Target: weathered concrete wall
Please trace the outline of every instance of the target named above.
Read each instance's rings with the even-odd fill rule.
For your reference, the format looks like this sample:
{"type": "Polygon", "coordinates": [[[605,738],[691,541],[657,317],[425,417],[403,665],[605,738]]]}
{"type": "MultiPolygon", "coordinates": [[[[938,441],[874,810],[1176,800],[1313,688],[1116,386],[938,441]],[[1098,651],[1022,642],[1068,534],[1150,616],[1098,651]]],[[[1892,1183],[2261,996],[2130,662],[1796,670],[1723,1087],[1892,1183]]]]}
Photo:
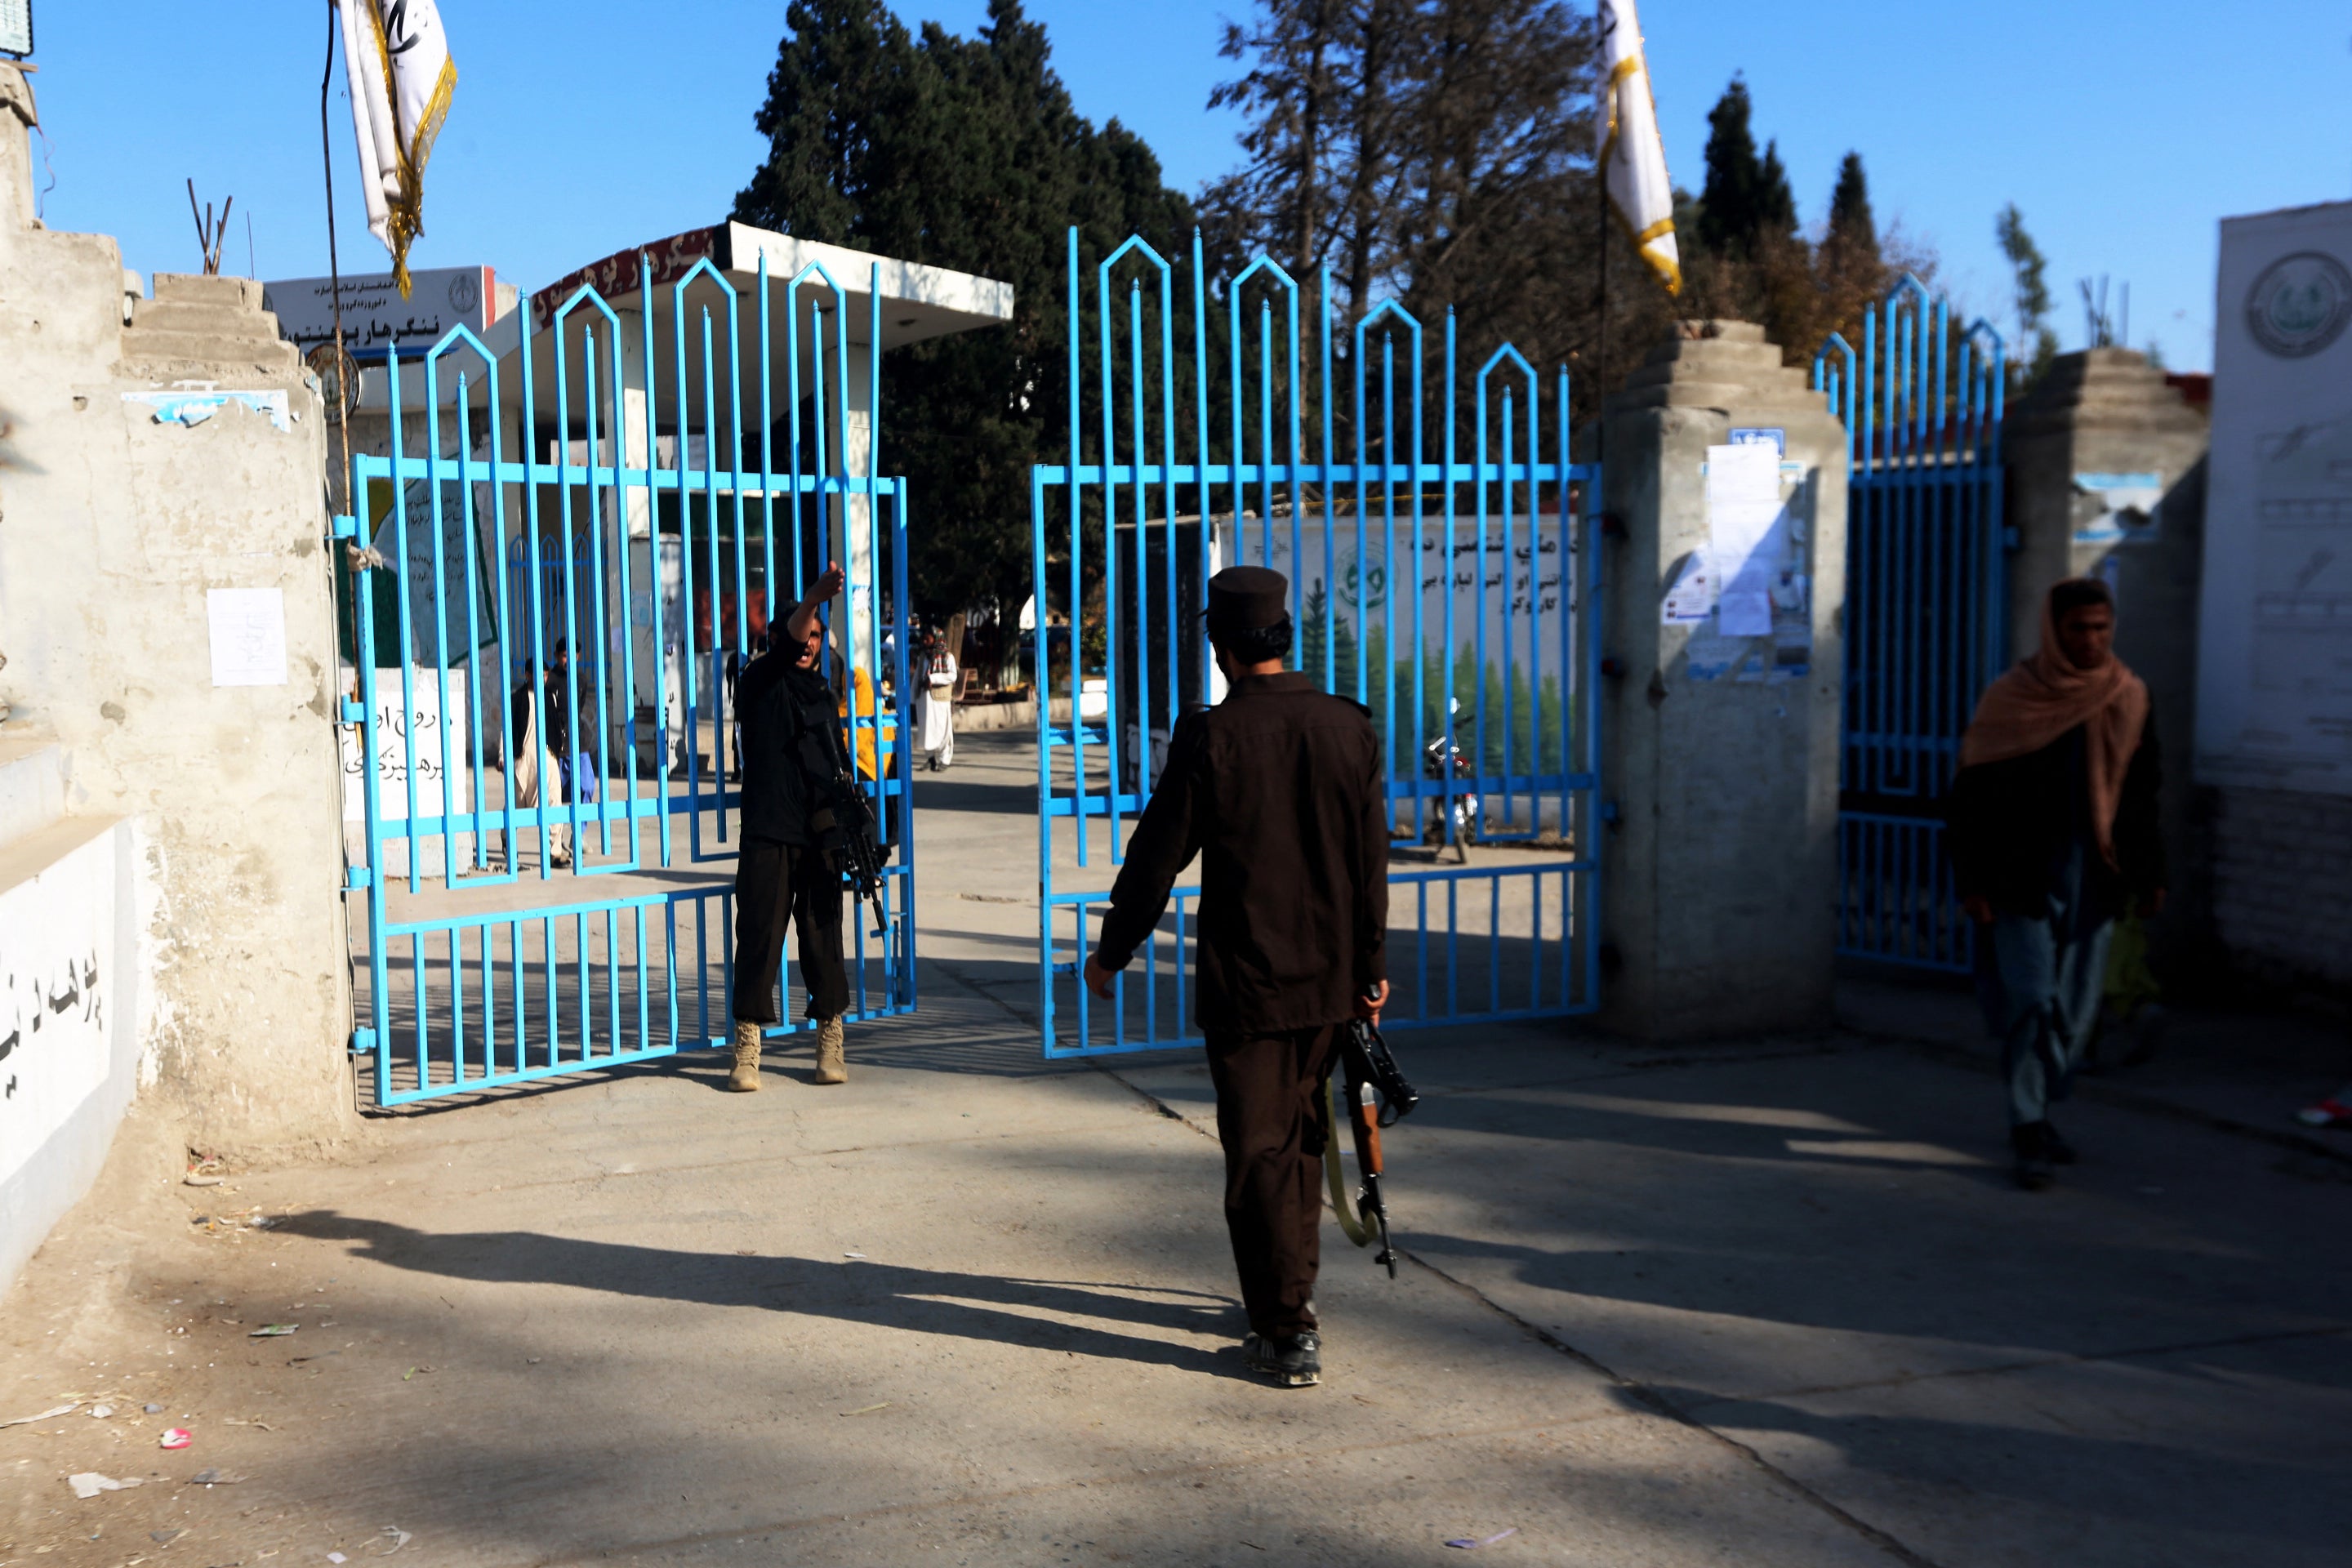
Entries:
{"type": "Polygon", "coordinates": [[[2352,798],[2317,793],[2256,790],[2232,786],[2207,792],[2212,860],[2211,918],[2239,979],[2260,988],[2313,986],[2352,993],[2352,798]]]}
{"type": "Polygon", "coordinates": [[[2211,843],[2189,769],[2195,735],[2199,595],[2202,569],[2207,422],[2139,352],[2101,348],[2059,357],[2042,383],[2011,410],[2004,426],[2010,520],[2020,538],[2010,569],[2009,639],[2013,658],[2029,656],[2038,644],[2040,606],[2050,584],[2066,576],[2093,575],[2106,579],[2117,595],[2117,653],[2147,682],[2167,771],[2160,808],[2173,885],[2166,916],[2150,931],[2154,960],[2167,978],[2193,988],[2215,957],[2211,843]],[[2096,487],[2080,482],[2088,476],[2156,475],[2162,500],[2146,523],[2115,524],[2101,517],[2096,487]]]}
{"type": "Polygon", "coordinates": [[[64,806],[69,816],[125,816],[134,825],[138,963],[153,1020],[142,1043],[142,1104],[178,1121],[190,1142],[252,1147],[328,1137],[349,1125],[349,984],[341,878],[332,605],[321,492],[323,415],[307,377],[246,279],[157,277],[154,298],[126,305],[126,277],[113,239],[49,232],[34,220],[26,132],[32,97],[20,73],[0,63],[0,697],[12,706],[8,731],[49,736],[62,755],[64,806]],[[285,684],[214,686],[207,591],[273,590],[284,604],[285,684]],[[180,382],[283,401],[284,425],[234,401],[191,426],[138,399],[180,382]]]}
{"type": "Polygon", "coordinates": [[[1695,322],[1657,348],[1609,405],[1602,440],[1607,510],[1623,521],[1625,538],[1605,548],[1603,648],[1622,673],[1603,684],[1603,793],[1621,815],[1604,843],[1602,933],[1612,972],[1604,988],[1605,1022],[1642,1037],[1692,1037],[1819,1027],[1830,1019],[1834,953],[1839,705],[1847,500],[1843,430],[1756,325],[1695,322]],[[1678,564],[1710,540],[1705,468],[1708,449],[1742,426],[1783,430],[1788,507],[1803,528],[1813,649],[1802,676],[1713,674],[1691,657],[1706,628],[1661,624],[1662,600],[1678,564]]]}

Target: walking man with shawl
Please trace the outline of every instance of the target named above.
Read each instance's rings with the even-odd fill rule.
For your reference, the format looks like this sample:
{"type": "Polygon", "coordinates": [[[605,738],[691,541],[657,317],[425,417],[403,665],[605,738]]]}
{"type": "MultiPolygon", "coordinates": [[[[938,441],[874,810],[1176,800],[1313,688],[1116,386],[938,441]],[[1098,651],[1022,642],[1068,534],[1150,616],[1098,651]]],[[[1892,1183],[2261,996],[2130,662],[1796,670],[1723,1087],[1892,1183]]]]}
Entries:
{"type": "Polygon", "coordinates": [[[2028,1190],[2040,1190],[2077,1156],[2049,1122],[2049,1103],[2064,1096],[2096,1020],[2113,921],[2128,909],[2152,917],[2165,901],[2166,869],[2157,813],[2160,765],[2147,687],[2112,651],[2116,607],[2105,583],[2079,577],[2056,584],[2045,597],[2039,648],[1987,689],[1966,733],[1948,808],[1950,850],[1961,907],[1979,927],[1979,984],[1989,1026],[2002,1045],[2017,1182],[2028,1190]]]}
{"type": "Polygon", "coordinates": [[[1224,1208],[1250,1330],[1243,1350],[1249,1369],[1284,1387],[1319,1382],[1319,1331],[1311,1300],[1319,1263],[1321,1151],[1332,1132],[1324,1085],[1351,1017],[1377,1020],[1388,991],[1384,967],[1389,825],[1382,752],[1366,710],[1285,668],[1294,634],[1286,578],[1263,567],[1223,569],[1208,582],[1207,633],[1229,689],[1224,701],[1177,721],[1155,789],[1131,837],[1084,982],[1108,1001],[1116,975],[1156,931],[1178,873],[1200,856],[1196,1011],[1204,1034],[1226,1171],[1224,1208]]]}

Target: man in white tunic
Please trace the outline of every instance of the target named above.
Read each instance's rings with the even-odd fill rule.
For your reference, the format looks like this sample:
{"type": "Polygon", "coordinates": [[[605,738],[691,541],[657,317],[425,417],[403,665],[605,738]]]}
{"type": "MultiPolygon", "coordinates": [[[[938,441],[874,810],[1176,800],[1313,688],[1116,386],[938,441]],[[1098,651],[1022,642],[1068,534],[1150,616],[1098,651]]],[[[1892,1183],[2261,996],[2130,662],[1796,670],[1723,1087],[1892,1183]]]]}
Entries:
{"type": "Polygon", "coordinates": [[[954,746],[952,707],[961,667],[945,639],[934,634],[926,637],[921,651],[924,673],[919,697],[919,729],[920,749],[926,753],[929,771],[942,771],[952,763],[954,746]]]}

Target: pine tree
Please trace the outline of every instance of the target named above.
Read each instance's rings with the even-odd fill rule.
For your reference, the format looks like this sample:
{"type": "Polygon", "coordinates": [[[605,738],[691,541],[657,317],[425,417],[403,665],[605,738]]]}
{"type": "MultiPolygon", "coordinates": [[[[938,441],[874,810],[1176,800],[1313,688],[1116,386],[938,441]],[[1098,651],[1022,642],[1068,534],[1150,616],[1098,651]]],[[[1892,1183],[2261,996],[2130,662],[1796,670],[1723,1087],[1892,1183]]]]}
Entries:
{"type": "MultiPolygon", "coordinates": [[[[911,589],[919,609],[946,613],[977,603],[1019,604],[1030,590],[1029,466],[1067,442],[1066,227],[1080,226],[1082,259],[1101,256],[1135,232],[1171,258],[1190,247],[1192,204],[1166,184],[1151,150],[1115,121],[1098,129],[1078,115],[1051,64],[1047,37],[1014,0],[993,0],[977,37],[962,38],[932,23],[913,36],[882,0],[793,0],[756,124],[770,148],[733,207],[740,221],[1013,283],[1015,310],[1010,325],[932,340],[886,354],[877,438],[882,469],[909,478],[911,589]]],[[[1097,408],[1100,389],[1087,385],[1087,405],[1097,408]]],[[[1099,429],[1098,412],[1084,412],[1088,430],[1099,429]]]]}
{"type": "Polygon", "coordinates": [[[1797,215],[1792,188],[1787,172],[1779,157],[1776,140],[1769,142],[1759,173],[1758,222],[1752,243],[1758,246],[1793,238],[1797,229],[1797,215]]]}
{"type": "Polygon", "coordinates": [[[2014,302],[2019,330],[2010,347],[2009,367],[2017,392],[2037,383],[2057,355],[2057,337],[2048,322],[2053,306],[2046,280],[2046,258],[2024,226],[2019,207],[2011,202],[1996,218],[1996,238],[2012,268],[2014,302]]]}
{"type": "Polygon", "coordinates": [[[1706,179],[1700,196],[1699,241],[1709,252],[1745,259],[1752,253],[1754,237],[1761,225],[1764,174],[1751,131],[1752,103],[1743,78],[1736,74],[1708,117],[1710,134],[1705,151],[1706,179]]]}
{"type": "Polygon", "coordinates": [[[1880,258],[1879,241],[1870,202],[1863,161],[1858,152],[1849,152],[1843,159],[1830,205],[1826,244],[1847,259],[1867,258],[1874,265],[1880,258]]]}

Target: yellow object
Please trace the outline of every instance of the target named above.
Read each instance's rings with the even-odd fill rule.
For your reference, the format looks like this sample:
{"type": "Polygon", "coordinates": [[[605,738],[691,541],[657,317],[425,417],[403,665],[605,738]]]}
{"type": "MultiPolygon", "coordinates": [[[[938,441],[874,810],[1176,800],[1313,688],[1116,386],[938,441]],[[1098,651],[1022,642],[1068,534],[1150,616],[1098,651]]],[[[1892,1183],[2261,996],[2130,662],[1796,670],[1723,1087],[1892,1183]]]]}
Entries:
{"type": "Polygon", "coordinates": [[[2148,963],[2147,933],[2144,921],[2137,915],[2126,915],[2116,921],[2109,944],[2103,989],[2105,1005],[2117,1019],[2127,1022],[2146,1005],[2161,1000],[2161,989],[2148,963]]]}
{"type": "Polygon", "coordinates": [[[851,734],[857,770],[864,778],[874,781],[883,775],[877,771],[877,735],[880,737],[879,768],[887,768],[893,756],[898,738],[898,722],[895,713],[878,713],[872,678],[863,668],[850,669],[851,689],[856,694],[857,724],[851,725],[851,703],[837,697],[835,709],[851,734]]]}

